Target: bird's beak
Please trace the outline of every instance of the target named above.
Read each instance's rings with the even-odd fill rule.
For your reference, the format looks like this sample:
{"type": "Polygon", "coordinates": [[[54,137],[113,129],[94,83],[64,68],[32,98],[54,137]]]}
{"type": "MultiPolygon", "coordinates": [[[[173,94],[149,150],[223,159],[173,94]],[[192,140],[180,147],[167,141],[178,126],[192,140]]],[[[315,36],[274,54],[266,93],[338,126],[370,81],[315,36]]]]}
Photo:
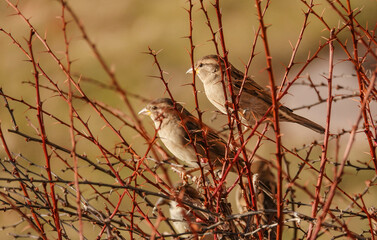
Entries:
{"type": "Polygon", "coordinates": [[[193,72],[193,68],[191,68],[187,70],[186,73],[187,74],[191,73],[192,74],[193,72]]]}
{"type": "Polygon", "coordinates": [[[146,115],[150,116],[151,114],[151,112],[146,108],[144,108],[137,114],[139,115],[143,114],[141,115],[146,115]]]}

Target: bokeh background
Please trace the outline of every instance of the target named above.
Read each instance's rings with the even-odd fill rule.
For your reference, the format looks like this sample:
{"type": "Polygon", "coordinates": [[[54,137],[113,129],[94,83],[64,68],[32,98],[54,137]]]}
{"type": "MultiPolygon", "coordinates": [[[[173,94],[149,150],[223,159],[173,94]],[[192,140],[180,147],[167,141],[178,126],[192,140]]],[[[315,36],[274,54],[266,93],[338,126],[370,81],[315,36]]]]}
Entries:
{"type": "MultiPolygon", "coordinates": [[[[160,52],[158,58],[175,99],[184,103],[186,108],[194,112],[195,107],[192,89],[188,84],[192,82],[192,76],[184,73],[191,67],[189,53],[189,41],[186,37],[189,33],[189,19],[185,9],[188,5],[187,1],[156,0],[115,0],[111,1],[95,0],[76,0],[68,2],[79,18],[90,38],[94,43],[126,91],[150,100],[167,96],[161,80],[150,76],[159,75],[151,55],[146,54],[148,47],[160,52]]],[[[292,54],[292,47],[296,42],[303,23],[303,11],[307,8],[298,0],[290,1],[272,1],[265,18],[265,23],[269,24],[268,33],[276,79],[279,84],[292,54]]],[[[239,1],[223,0],[221,4],[226,45],[229,51],[229,58],[233,65],[242,70],[249,57],[258,23],[254,1],[239,1]]],[[[33,82],[32,67],[24,55],[5,34],[0,33],[0,86],[6,94],[32,103],[36,100],[34,87],[26,82],[33,82]]],[[[22,0],[17,2],[20,10],[46,39],[59,58],[64,59],[65,44],[62,37],[61,6],[58,1],[40,0],[22,0]]],[[[77,76],[92,78],[104,83],[109,83],[109,79],[90,49],[75,24],[69,24],[67,32],[70,39],[70,56],[73,61],[71,71],[77,76]]],[[[1,127],[14,154],[22,153],[43,165],[42,152],[38,143],[27,143],[20,137],[5,131],[12,128],[11,119],[5,108],[1,105],[0,112],[1,127]]],[[[194,1],[193,20],[193,38],[195,45],[195,60],[205,55],[215,53],[210,33],[198,3],[194,1]]],[[[335,102],[333,108],[331,132],[338,133],[343,129],[350,130],[355,121],[358,105],[357,97],[335,102]]],[[[336,45],[334,86],[338,84],[346,88],[337,90],[334,94],[352,94],[358,87],[353,67],[350,63],[343,61],[346,57],[336,45]]],[[[26,46],[24,38],[28,38],[30,33],[29,28],[5,1],[0,1],[0,28],[12,33],[13,37],[26,46]]],[[[309,52],[313,53],[329,34],[320,21],[311,16],[296,61],[305,61],[309,52]]],[[[322,136],[300,126],[282,123],[283,142],[288,148],[301,147],[315,140],[321,141],[322,136]]],[[[76,100],[75,107],[90,120],[90,125],[98,139],[111,148],[119,142],[113,132],[109,130],[87,104],[76,100]]],[[[81,86],[89,97],[105,103],[129,115],[128,110],[121,98],[110,91],[82,81],[81,86]]],[[[66,78],[39,41],[34,40],[34,52],[39,63],[47,69],[49,74],[62,89],[67,89],[66,78]]],[[[307,86],[296,85],[292,88],[282,102],[291,108],[297,108],[317,101],[315,92],[307,86]]],[[[351,6],[362,10],[356,19],[364,26],[375,27],[377,18],[377,5],[375,0],[353,0],[351,6]]],[[[21,130],[29,134],[36,136],[32,126],[38,124],[34,113],[21,104],[10,103],[21,130]]],[[[43,90],[42,95],[45,109],[68,121],[68,105],[50,91],[43,90]]],[[[366,171],[356,176],[353,170],[343,180],[341,186],[346,186],[350,195],[360,193],[365,186],[365,182],[374,176],[373,171],[366,171]]],[[[262,86],[266,86],[268,82],[265,66],[265,56],[260,42],[255,50],[258,54],[252,62],[249,72],[262,86]]],[[[318,59],[304,72],[316,83],[326,82],[325,76],[328,70],[328,51],[324,50],[321,55],[323,59],[318,59]]],[[[70,148],[70,139],[68,129],[60,126],[52,119],[46,119],[49,140],[70,148]]],[[[215,128],[221,128],[224,124],[222,115],[213,120],[216,113],[202,92],[199,92],[200,108],[205,111],[203,121],[215,128]]],[[[365,135],[359,133],[354,149],[351,153],[350,160],[356,163],[369,158],[365,135]]],[[[326,115],[326,103],[311,108],[300,110],[296,112],[320,124],[325,125],[326,115]]],[[[334,27],[342,25],[342,20],[336,15],[325,1],[315,1],[317,11],[322,13],[328,24],[334,27]]],[[[142,152],[146,147],[141,137],[136,135],[132,129],[124,127],[114,120],[113,124],[121,129],[122,133],[136,149],[142,152]]],[[[88,148],[84,142],[78,141],[78,151],[94,158],[99,155],[97,150],[88,148]]],[[[17,218],[10,212],[0,214],[0,226],[10,225],[17,218]]],[[[272,159],[273,144],[265,143],[258,154],[272,159]]],[[[146,103],[139,98],[130,96],[130,100],[135,110],[141,110],[146,103]]],[[[377,200],[377,192],[374,187],[364,198],[369,205],[377,200]]],[[[206,4],[214,26],[217,21],[209,0],[206,4]]],[[[0,232],[2,239],[12,238],[7,234],[15,229],[6,229],[0,232]]],[[[375,61],[366,61],[364,68],[373,70],[376,66],[375,61]]],[[[311,179],[317,179],[314,173],[302,183],[313,187],[311,179]]],[[[153,132],[152,122],[143,118],[146,128],[153,132]]],[[[329,156],[334,156],[335,143],[331,143],[329,156]]],[[[344,149],[343,144],[348,140],[347,135],[341,141],[340,154],[344,149]]],[[[79,170],[90,175],[91,171],[83,166],[79,170]]],[[[61,163],[55,162],[52,169],[58,169],[62,167],[61,163]]],[[[318,146],[312,154],[320,156],[321,150],[318,146]]],[[[327,89],[319,88],[325,98],[327,89]]],[[[304,194],[302,201],[311,203],[304,194]]],[[[6,158],[1,148],[0,159],[6,158]]],[[[72,178],[72,173],[65,173],[65,177],[72,178]]],[[[350,37],[344,34],[344,41],[350,37]]],[[[113,182],[112,178],[103,180],[113,182]]],[[[197,87],[202,90],[200,82],[197,87]]],[[[2,98],[0,104],[5,105],[2,98]]],[[[16,229],[21,232],[26,229],[16,229]]]]}

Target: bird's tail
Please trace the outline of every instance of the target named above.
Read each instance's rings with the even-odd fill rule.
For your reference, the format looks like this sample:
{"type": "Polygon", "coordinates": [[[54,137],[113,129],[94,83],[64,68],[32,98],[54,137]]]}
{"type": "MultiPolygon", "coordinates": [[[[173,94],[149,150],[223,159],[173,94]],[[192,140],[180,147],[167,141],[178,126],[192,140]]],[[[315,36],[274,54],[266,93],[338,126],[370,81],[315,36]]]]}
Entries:
{"type": "Polygon", "coordinates": [[[312,130],[322,134],[326,131],[325,130],[323,127],[316,123],[304,117],[298,115],[291,112],[287,113],[289,114],[285,113],[281,114],[283,118],[282,120],[297,123],[308,128],[312,129],[312,130]]]}

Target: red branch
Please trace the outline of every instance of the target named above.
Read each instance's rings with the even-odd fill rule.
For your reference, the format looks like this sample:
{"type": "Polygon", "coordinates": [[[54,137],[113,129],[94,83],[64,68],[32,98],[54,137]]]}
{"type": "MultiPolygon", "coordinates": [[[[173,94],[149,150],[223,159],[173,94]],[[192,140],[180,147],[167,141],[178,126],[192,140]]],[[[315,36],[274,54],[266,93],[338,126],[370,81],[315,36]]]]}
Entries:
{"type": "MultiPolygon", "coordinates": [[[[283,224],[283,208],[284,208],[282,200],[282,163],[281,142],[281,138],[279,124],[279,105],[276,93],[275,83],[272,66],[272,58],[270,53],[267,35],[261,8],[261,0],[255,0],[256,4],[258,16],[259,21],[261,29],[261,36],[263,43],[265,51],[267,68],[266,67],[268,73],[270,86],[271,96],[272,101],[273,119],[273,123],[275,132],[276,144],[276,153],[277,175],[277,216],[278,220],[277,231],[277,239],[279,240],[282,238],[283,224]]],[[[269,5],[269,1],[265,4],[269,5]]]]}

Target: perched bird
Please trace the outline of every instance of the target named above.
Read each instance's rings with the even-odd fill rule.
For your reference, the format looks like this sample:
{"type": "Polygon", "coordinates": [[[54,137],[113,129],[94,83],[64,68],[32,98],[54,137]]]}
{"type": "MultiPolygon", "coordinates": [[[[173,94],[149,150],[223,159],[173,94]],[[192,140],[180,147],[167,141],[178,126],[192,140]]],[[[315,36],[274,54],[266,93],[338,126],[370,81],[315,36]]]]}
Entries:
{"type": "MultiPolygon", "coordinates": [[[[252,126],[257,121],[263,117],[272,104],[272,100],[269,91],[265,90],[249,77],[247,77],[243,83],[244,74],[233,66],[229,63],[232,81],[232,86],[235,96],[239,95],[242,84],[244,84],[242,90],[239,102],[239,112],[244,122],[245,122],[252,126]]],[[[225,65],[222,59],[218,60],[217,55],[208,55],[199,60],[195,65],[195,72],[203,83],[206,95],[210,102],[219,110],[226,115],[226,100],[224,93],[222,82],[222,74],[225,80],[226,78],[225,70],[226,71],[225,65]]],[[[292,110],[284,106],[279,106],[279,119],[282,121],[297,123],[320,133],[324,133],[324,128],[321,126],[305,118],[293,113],[292,110]]],[[[231,103],[231,99],[228,88],[226,86],[227,96],[227,100],[231,103]]],[[[192,73],[194,69],[190,68],[186,73],[192,73]]],[[[273,116],[271,111],[268,117],[273,116]]]]}
{"type": "MultiPolygon", "coordinates": [[[[256,203],[258,211],[261,211],[265,213],[260,215],[259,227],[273,224],[277,222],[276,212],[272,211],[276,209],[276,202],[274,194],[277,188],[274,174],[270,171],[271,165],[265,160],[257,158],[252,163],[251,170],[258,174],[254,174],[252,180],[253,186],[253,190],[256,196],[256,203]],[[267,210],[270,212],[265,212],[267,210]]],[[[239,213],[245,213],[251,211],[246,202],[246,197],[250,207],[252,205],[252,201],[249,186],[247,182],[243,182],[243,189],[239,185],[236,192],[236,206],[238,209],[239,213]]],[[[242,218],[245,224],[245,232],[249,232],[256,229],[256,217],[249,216],[242,218]]],[[[266,228],[263,231],[265,239],[276,239],[276,228],[266,228]]],[[[257,237],[257,234],[254,235],[257,237]]]]}
{"type": "MultiPolygon", "coordinates": [[[[229,151],[227,160],[225,160],[227,149],[227,144],[216,132],[203,123],[202,123],[178,103],[174,103],[171,99],[165,98],[161,98],[152,102],[138,113],[149,115],[154,122],[156,129],[161,140],[170,152],[176,157],[184,162],[191,167],[199,167],[199,165],[208,169],[209,167],[208,161],[210,161],[214,169],[221,169],[223,165],[227,161],[233,160],[234,154],[229,151]]],[[[234,168],[233,172],[237,172],[234,168]]]]}
{"type": "MultiPolygon", "coordinates": [[[[188,185],[177,185],[176,190],[177,200],[169,200],[165,198],[159,198],[156,203],[153,211],[156,212],[157,208],[164,205],[168,205],[169,207],[170,220],[175,230],[179,234],[190,232],[198,232],[202,231],[205,226],[209,224],[213,220],[208,212],[205,208],[203,204],[204,200],[198,192],[192,187],[188,185]]],[[[210,238],[200,238],[203,239],[212,239],[210,238]]]]}
{"type": "MultiPolygon", "coordinates": [[[[180,105],[167,98],[163,98],[153,101],[138,113],[149,115],[153,121],[157,130],[161,140],[171,153],[191,167],[197,167],[200,160],[200,165],[208,169],[208,161],[210,161],[214,169],[220,168],[229,161],[234,159],[234,152],[228,149],[226,143],[216,132],[200,121],[180,105]],[[229,157],[225,160],[226,153],[229,157]]],[[[256,191],[258,208],[259,210],[276,208],[274,199],[276,191],[276,185],[275,178],[268,161],[258,157],[254,157],[251,163],[250,171],[254,174],[258,174],[258,191],[256,191]]],[[[267,214],[262,220],[263,224],[271,223],[275,214],[267,214]]],[[[172,209],[177,209],[177,203],[171,200],[169,204],[172,209]]],[[[242,168],[244,165],[243,159],[240,158],[236,163],[242,168]]],[[[230,169],[237,173],[236,166],[230,169]]],[[[170,210],[172,215],[178,212],[170,210]]]]}

